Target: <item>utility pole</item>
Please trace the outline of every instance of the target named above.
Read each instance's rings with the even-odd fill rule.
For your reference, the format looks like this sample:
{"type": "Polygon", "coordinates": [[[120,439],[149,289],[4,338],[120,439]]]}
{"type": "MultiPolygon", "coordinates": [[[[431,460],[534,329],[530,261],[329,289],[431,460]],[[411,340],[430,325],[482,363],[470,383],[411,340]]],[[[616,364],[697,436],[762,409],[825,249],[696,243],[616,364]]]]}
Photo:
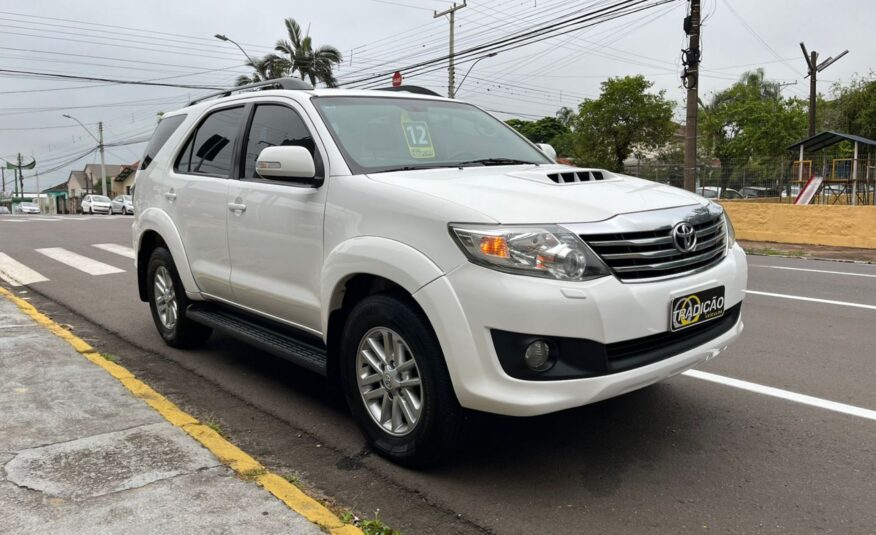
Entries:
{"type": "Polygon", "coordinates": [[[809,126],[809,137],[815,136],[816,108],[817,89],[816,84],[817,73],[822,71],[848,53],[846,49],[836,57],[829,57],[819,65],[817,61],[819,54],[815,51],[808,52],[803,41],[800,44],[807,66],[808,73],[807,75],[810,79],[809,126]]]}
{"type": "Polygon", "coordinates": [[[684,155],[685,154],[683,187],[689,191],[695,191],[696,185],[696,161],[697,139],[698,103],[698,70],[700,59],[700,0],[690,0],[690,14],[684,19],[684,29],[689,38],[689,47],[682,51],[682,61],[685,68],[682,80],[687,92],[684,155]]]}
{"type": "Polygon", "coordinates": [[[22,161],[21,154],[20,151],[17,155],[17,166],[16,170],[18,175],[18,181],[19,181],[16,185],[16,193],[20,193],[20,195],[23,199],[24,193],[23,177],[22,168],[22,161]],[[20,188],[18,187],[20,183],[20,188]]]}
{"type": "Polygon", "coordinates": [[[99,146],[101,166],[101,194],[106,196],[106,182],[105,159],[104,149],[103,132],[103,125],[101,120],[98,124],[99,138],[99,146]]]}
{"type": "MultiPolygon", "coordinates": [[[[101,194],[106,196],[106,182],[105,161],[103,135],[103,126],[102,121],[98,123],[99,136],[95,137],[81,121],[70,115],[64,113],[63,117],[73,120],[79,124],[91,137],[97,141],[100,154],[101,164],[101,194]]],[[[86,183],[86,193],[88,188],[86,183]]]]}
{"type": "Polygon", "coordinates": [[[454,54],[455,12],[467,6],[467,0],[463,0],[462,4],[458,5],[454,2],[450,8],[442,12],[434,11],[433,18],[438,18],[449,14],[450,31],[449,38],[449,55],[448,78],[448,98],[455,98],[455,77],[454,54]]]}

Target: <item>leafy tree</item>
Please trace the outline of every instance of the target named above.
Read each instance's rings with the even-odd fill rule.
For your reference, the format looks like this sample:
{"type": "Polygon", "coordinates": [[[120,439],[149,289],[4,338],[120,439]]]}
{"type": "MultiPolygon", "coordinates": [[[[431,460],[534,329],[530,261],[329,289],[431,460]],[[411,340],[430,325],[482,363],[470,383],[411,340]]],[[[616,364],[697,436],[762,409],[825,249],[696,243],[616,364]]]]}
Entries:
{"type": "Polygon", "coordinates": [[[828,128],[872,139],[876,138],[876,82],[856,77],[846,86],[836,83],[831,90],[837,98],[829,104],[826,120],[828,128]]]}
{"type": "Polygon", "coordinates": [[[316,85],[317,80],[329,87],[337,87],[337,81],[333,74],[333,67],[342,61],[342,55],[339,50],[331,46],[324,46],[314,49],[310,35],[302,35],[300,25],[292,18],[288,18],[284,21],[289,38],[276,41],[275,50],[285,55],[290,66],[288,72],[293,73],[297,72],[302,80],[309,79],[312,84],[316,85]]]}
{"type": "Polygon", "coordinates": [[[664,90],[656,94],[647,92],[654,85],[641,75],[618,78],[610,78],[601,84],[600,98],[586,100],[580,104],[577,116],[572,119],[571,154],[578,164],[623,171],[623,163],[635,150],[657,149],[671,140],[675,127],[672,121],[673,102],[666,99],[664,90]]]}
{"type": "Polygon", "coordinates": [[[534,121],[526,121],[518,119],[513,119],[506,121],[512,127],[534,143],[551,143],[556,137],[569,131],[569,129],[565,126],[555,117],[545,117],[534,121]]]}
{"type": "Polygon", "coordinates": [[[534,143],[548,143],[554,148],[559,156],[569,156],[571,144],[569,137],[572,133],[568,126],[561,121],[558,117],[545,117],[534,121],[527,121],[519,119],[511,119],[505,122],[510,126],[526,137],[534,143]]]}
{"type": "Polygon", "coordinates": [[[744,73],[738,81],[730,87],[714,94],[710,103],[702,108],[699,125],[700,145],[706,155],[719,159],[721,164],[721,185],[726,188],[734,171],[734,164],[754,162],[783,155],[787,146],[807,135],[807,104],[799,99],[781,97],[780,84],[766,79],[763,69],[758,70],[744,73]]]}

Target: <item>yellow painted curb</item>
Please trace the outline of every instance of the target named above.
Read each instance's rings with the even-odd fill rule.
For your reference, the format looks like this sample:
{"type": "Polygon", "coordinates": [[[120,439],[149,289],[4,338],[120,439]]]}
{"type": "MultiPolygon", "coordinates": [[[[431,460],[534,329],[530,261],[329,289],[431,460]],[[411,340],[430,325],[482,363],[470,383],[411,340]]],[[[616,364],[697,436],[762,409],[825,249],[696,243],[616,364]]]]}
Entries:
{"type": "Polygon", "coordinates": [[[173,425],[180,428],[199,442],[244,479],[255,481],[294,511],[334,535],[364,535],[358,527],[346,524],[322,504],[282,477],[269,471],[255,459],[224,438],[218,433],[179,408],[153,389],[138,379],[127,369],[104,358],[87,343],[40,312],[31,304],[0,286],[0,294],[16,305],[37,323],[66,341],[79,353],[117,379],[131,392],[146,403],[173,425]]]}

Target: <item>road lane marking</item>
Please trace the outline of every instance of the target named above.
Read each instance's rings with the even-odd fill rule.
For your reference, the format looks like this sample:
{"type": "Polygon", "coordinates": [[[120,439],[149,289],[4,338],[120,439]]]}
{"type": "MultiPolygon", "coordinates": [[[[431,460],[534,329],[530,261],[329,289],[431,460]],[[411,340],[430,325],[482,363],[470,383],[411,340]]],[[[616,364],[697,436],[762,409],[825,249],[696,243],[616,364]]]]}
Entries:
{"type": "Polygon", "coordinates": [[[5,222],[26,222],[26,220],[20,219],[2,219],[0,221],[5,222]]]}
{"type": "Polygon", "coordinates": [[[100,244],[93,244],[93,247],[133,259],[135,258],[135,254],[133,248],[117,244],[109,243],[102,243],[100,244]]]}
{"type": "Polygon", "coordinates": [[[754,264],[750,264],[750,267],[754,267],[776,269],[791,270],[795,271],[812,272],[829,274],[853,276],[876,278],[876,274],[870,274],[856,273],[837,271],[824,270],[801,268],[778,266],[774,266],[754,264]]]}
{"type": "Polygon", "coordinates": [[[27,285],[39,282],[44,282],[49,280],[41,274],[19,262],[4,253],[0,253],[0,278],[12,286],[20,286],[27,285]]]}
{"type": "Polygon", "coordinates": [[[867,309],[876,310],[876,305],[824,299],[801,296],[774,293],[749,290],[745,290],[746,294],[759,295],[780,298],[813,302],[867,309]]]}
{"type": "Polygon", "coordinates": [[[854,416],[876,421],[876,411],[793,392],[723,376],[697,370],[686,370],[682,375],[716,383],[765,395],[854,416]]]}
{"type": "Polygon", "coordinates": [[[91,275],[100,275],[125,272],[124,270],[92,259],[62,248],[44,248],[40,249],[36,249],[36,251],[50,258],[91,275]]]}

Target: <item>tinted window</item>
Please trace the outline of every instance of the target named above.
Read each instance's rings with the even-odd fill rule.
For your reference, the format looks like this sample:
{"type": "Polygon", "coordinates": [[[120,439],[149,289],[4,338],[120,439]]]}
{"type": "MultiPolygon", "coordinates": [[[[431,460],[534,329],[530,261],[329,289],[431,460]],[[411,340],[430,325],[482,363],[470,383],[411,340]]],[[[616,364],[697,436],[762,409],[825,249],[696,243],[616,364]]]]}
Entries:
{"type": "Polygon", "coordinates": [[[266,147],[287,145],[294,146],[301,146],[307,148],[314,157],[316,165],[317,176],[322,176],[321,167],[321,160],[315,155],[315,143],[305,124],[295,111],[287,107],[279,105],[259,105],[256,109],[249,132],[246,147],[244,170],[243,178],[260,178],[255,171],[256,161],[259,154],[266,147]]]}
{"type": "Polygon", "coordinates": [[[208,116],[201,124],[195,133],[189,140],[177,160],[175,168],[178,172],[206,174],[226,178],[230,178],[234,151],[234,147],[244,108],[240,107],[215,112],[208,116]]]}
{"type": "Polygon", "coordinates": [[[140,169],[146,169],[153,160],[155,156],[162,147],[183,121],[187,115],[182,114],[162,119],[156,128],[146,148],[141,164],[140,169]]]}

